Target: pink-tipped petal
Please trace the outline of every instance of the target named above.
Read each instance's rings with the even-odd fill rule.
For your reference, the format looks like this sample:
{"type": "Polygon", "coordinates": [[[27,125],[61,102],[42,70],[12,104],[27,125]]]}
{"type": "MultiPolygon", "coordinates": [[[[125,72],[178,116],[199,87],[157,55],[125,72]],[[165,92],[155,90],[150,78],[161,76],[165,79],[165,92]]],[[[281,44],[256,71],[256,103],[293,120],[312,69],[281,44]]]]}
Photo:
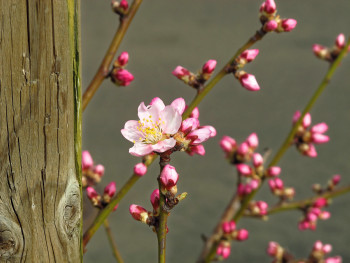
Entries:
{"type": "Polygon", "coordinates": [[[158,97],[156,97],[152,99],[150,103],[151,106],[152,104],[152,108],[156,108],[158,112],[162,111],[165,107],[165,105],[163,101],[158,97]]]}
{"type": "Polygon", "coordinates": [[[317,133],[313,133],[311,136],[312,142],[316,144],[321,144],[326,143],[330,140],[329,136],[322,134],[317,133]]]}
{"type": "Polygon", "coordinates": [[[327,124],[323,122],[324,123],[320,123],[313,126],[310,131],[313,133],[318,133],[322,134],[326,132],[327,132],[328,128],[328,125],[327,124]]]}
{"type": "Polygon", "coordinates": [[[178,111],[178,112],[181,116],[185,110],[186,104],[184,99],[182,98],[178,98],[174,100],[171,104],[172,107],[177,111],[178,111]]]}
{"type": "Polygon", "coordinates": [[[209,60],[203,65],[202,70],[202,72],[205,74],[211,74],[215,69],[217,62],[216,60],[209,60]]]}
{"type": "Polygon", "coordinates": [[[198,128],[199,124],[199,120],[195,118],[188,118],[183,121],[182,122],[180,130],[183,132],[188,133],[191,131],[196,130],[198,128]]]}
{"type": "Polygon", "coordinates": [[[246,73],[242,75],[241,75],[239,79],[240,82],[242,86],[246,89],[250,91],[256,91],[260,90],[260,88],[256,80],[255,76],[251,74],[246,73]]]}
{"type": "Polygon", "coordinates": [[[85,170],[92,168],[94,163],[93,164],[93,160],[89,152],[90,151],[83,151],[82,154],[82,169],[85,170]]]}
{"type": "Polygon", "coordinates": [[[210,129],[206,128],[201,128],[196,130],[195,130],[189,133],[187,137],[193,140],[191,143],[193,145],[199,144],[209,139],[211,134],[211,133],[210,129]]]}
{"type": "Polygon", "coordinates": [[[105,187],[104,191],[104,195],[105,194],[112,198],[116,192],[116,184],[115,182],[111,182],[105,187]]]}

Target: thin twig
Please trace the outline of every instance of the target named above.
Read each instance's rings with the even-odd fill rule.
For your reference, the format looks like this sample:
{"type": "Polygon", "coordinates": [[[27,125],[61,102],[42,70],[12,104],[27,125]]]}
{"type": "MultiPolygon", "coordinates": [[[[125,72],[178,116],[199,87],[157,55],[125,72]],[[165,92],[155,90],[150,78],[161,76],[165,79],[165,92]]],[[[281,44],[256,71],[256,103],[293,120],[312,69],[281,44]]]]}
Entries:
{"type": "MultiPolygon", "coordinates": [[[[270,163],[269,167],[276,165],[289,147],[293,139],[298,127],[301,123],[306,113],[310,111],[321,94],[329,83],[335,71],[346,54],[350,45],[350,37],[345,46],[335,61],[331,65],[324,78],[305,108],[301,116],[291,130],[286,139],[270,163]]],[[[243,199],[240,207],[233,218],[236,223],[241,219],[250,202],[254,197],[261,187],[265,179],[263,179],[259,187],[253,191],[243,199]]],[[[206,253],[202,253],[197,262],[210,262],[214,259],[218,243],[219,242],[214,242],[211,248],[207,249],[206,253]],[[203,258],[203,254],[207,255],[203,258]]]]}
{"type": "Polygon", "coordinates": [[[134,0],[128,11],[128,13],[120,18],[120,22],[119,26],[109,47],[101,63],[99,68],[91,82],[88,87],[85,91],[83,95],[83,104],[82,108],[83,112],[87,106],[98,89],[103,81],[108,75],[110,70],[110,66],[113,60],[121,42],[122,41],[129,26],[139,7],[143,0],[134,0]]]}
{"type": "Polygon", "coordinates": [[[118,249],[115,241],[113,237],[113,235],[111,229],[109,225],[108,219],[107,218],[104,222],[104,226],[107,234],[110,245],[114,255],[118,263],[124,263],[124,262],[118,249]]]}

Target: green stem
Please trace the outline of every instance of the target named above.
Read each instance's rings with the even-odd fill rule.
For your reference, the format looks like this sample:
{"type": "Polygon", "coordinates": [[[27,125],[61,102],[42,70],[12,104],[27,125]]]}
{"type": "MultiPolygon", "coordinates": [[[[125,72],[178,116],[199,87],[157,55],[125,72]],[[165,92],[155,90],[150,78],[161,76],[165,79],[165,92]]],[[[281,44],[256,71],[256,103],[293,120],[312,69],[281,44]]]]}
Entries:
{"type": "Polygon", "coordinates": [[[350,44],[350,37],[345,46],[338,56],[335,61],[331,64],[329,69],[318,88],[308,103],[303,111],[301,116],[291,130],[289,134],[280,148],[270,163],[269,166],[273,166],[277,164],[291,144],[293,142],[294,136],[304,117],[312,108],[316,102],[319,97],[325,89],[329,83],[336,69],[337,69],[345,55],[346,55],[348,51],[347,51],[350,44]]]}
{"type": "MultiPolygon", "coordinates": [[[[132,187],[140,178],[140,176],[133,174],[129,179],[123,186],[116,195],[111,201],[105,208],[101,210],[90,227],[89,228],[84,234],[83,239],[83,246],[85,249],[86,245],[97,230],[107,218],[109,214],[113,211],[114,208],[128,192],[132,187]]],[[[157,156],[153,155],[148,157],[145,162],[145,165],[148,166],[155,160],[157,156]]]]}
{"type": "Polygon", "coordinates": [[[109,225],[108,219],[107,218],[104,222],[105,229],[107,234],[110,245],[112,249],[114,255],[117,261],[117,262],[121,263],[125,263],[124,262],[118,249],[115,241],[113,237],[111,229],[109,225]]]}
{"type": "Polygon", "coordinates": [[[169,213],[164,209],[166,205],[165,199],[166,199],[165,195],[162,192],[162,187],[160,179],[160,176],[166,164],[167,165],[170,161],[170,154],[166,152],[160,155],[160,174],[158,178],[159,190],[160,197],[159,198],[160,215],[159,216],[159,224],[156,230],[157,230],[158,248],[158,263],[165,263],[166,261],[166,244],[167,224],[167,220],[169,213]]]}
{"type": "MultiPolygon", "coordinates": [[[[280,160],[292,142],[298,126],[300,125],[305,114],[311,110],[315,103],[326,87],[329,83],[335,71],[338,67],[346,54],[348,49],[350,45],[350,37],[345,46],[335,61],[331,65],[325,76],[322,81],[318,88],[308,103],[303,112],[297,123],[292,128],[286,139],[270,163],[269,167],[276,165],[280,160]]],[[[241,205],[239,209],[233,218],[236,223],[241,219],[249,203],[260,189],[265,179],[262,179],[260,186],[244,198],[241,205]]],[[[200,258],[198,262],[211,262],[214,258],[216,254],[216,250],[219,243],[217,240],[213,245],[208,251],[206,257],[200,258]]]]}
{"type": "Polygon", "coordinates": [[[143,0],[135,0],[130,7],[128,13],[121,17],[119,26],[109,47],[100,65],[100,66],[93,79],[86,90],[83,95],[83,112],[87,106],[98,89],[103,81],[108,75],[110,66],[120,45],[121,41],[122,41],[129,26],[139,7],[143,0]]]}
{"type": "Polygon", "coordinates": [[[250,47],[258,41],[261,40],[266,33],[261,30],[260,30],[256,32],[254,36],[249,39],[242,47],[238,49],[234,55],[225,65],[212,79],[195,97],[183,115],[183,119],[187,119],[195,107],[199,105],[199,104],[203,99],[209,92],[222,78],[228,74],[227,69],[227,67],[232,65],[236,58],[244,51],[250,47]]]}
{"type": "Polygon", "coordinates": [[[268,215],[289,210],[299,209],[312,204],[316,199],[322,197],[328,199],[334,198],[347,193],[350,192],[350,185],[348,185],[329,192],[324,193],[324,194],[299,201],[287,203],[284,203],[280,205],[276,206],[272,208],[268,211],[268,215]]]}

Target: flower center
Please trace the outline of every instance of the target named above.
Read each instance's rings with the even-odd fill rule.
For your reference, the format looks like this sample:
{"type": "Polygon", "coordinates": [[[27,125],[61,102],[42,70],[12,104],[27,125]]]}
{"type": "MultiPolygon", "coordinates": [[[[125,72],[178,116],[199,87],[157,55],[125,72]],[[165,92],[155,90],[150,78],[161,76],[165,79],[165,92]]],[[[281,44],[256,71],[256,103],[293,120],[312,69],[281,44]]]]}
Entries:
{"type": "Polygon", "coordinates": [[[145,117],[142,121],[140,120],[138,121],[139,125],[138,129],[142,134],[142,135],[139,139],[142,143],[147,144],[155,144],[159,142],[162,139],[163,135],[162,129],[160,126],[161,122],[161,118],[155,123],[153,122],[152,117],[150,114],[147,120],[145,117]]]}

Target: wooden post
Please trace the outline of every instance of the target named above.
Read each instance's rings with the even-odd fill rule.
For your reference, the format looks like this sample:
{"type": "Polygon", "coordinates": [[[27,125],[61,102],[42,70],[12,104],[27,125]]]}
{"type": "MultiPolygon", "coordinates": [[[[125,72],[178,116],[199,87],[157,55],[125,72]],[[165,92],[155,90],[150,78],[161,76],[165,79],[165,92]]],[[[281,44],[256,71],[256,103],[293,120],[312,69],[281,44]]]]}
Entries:
{"type": "Polygon", "coordinates": [[[79,0],[0,0],[0,173],[0,262],[82,262],[81,239],[82,214],[81,191],[81,99],[79,57],[79,0]]]}

